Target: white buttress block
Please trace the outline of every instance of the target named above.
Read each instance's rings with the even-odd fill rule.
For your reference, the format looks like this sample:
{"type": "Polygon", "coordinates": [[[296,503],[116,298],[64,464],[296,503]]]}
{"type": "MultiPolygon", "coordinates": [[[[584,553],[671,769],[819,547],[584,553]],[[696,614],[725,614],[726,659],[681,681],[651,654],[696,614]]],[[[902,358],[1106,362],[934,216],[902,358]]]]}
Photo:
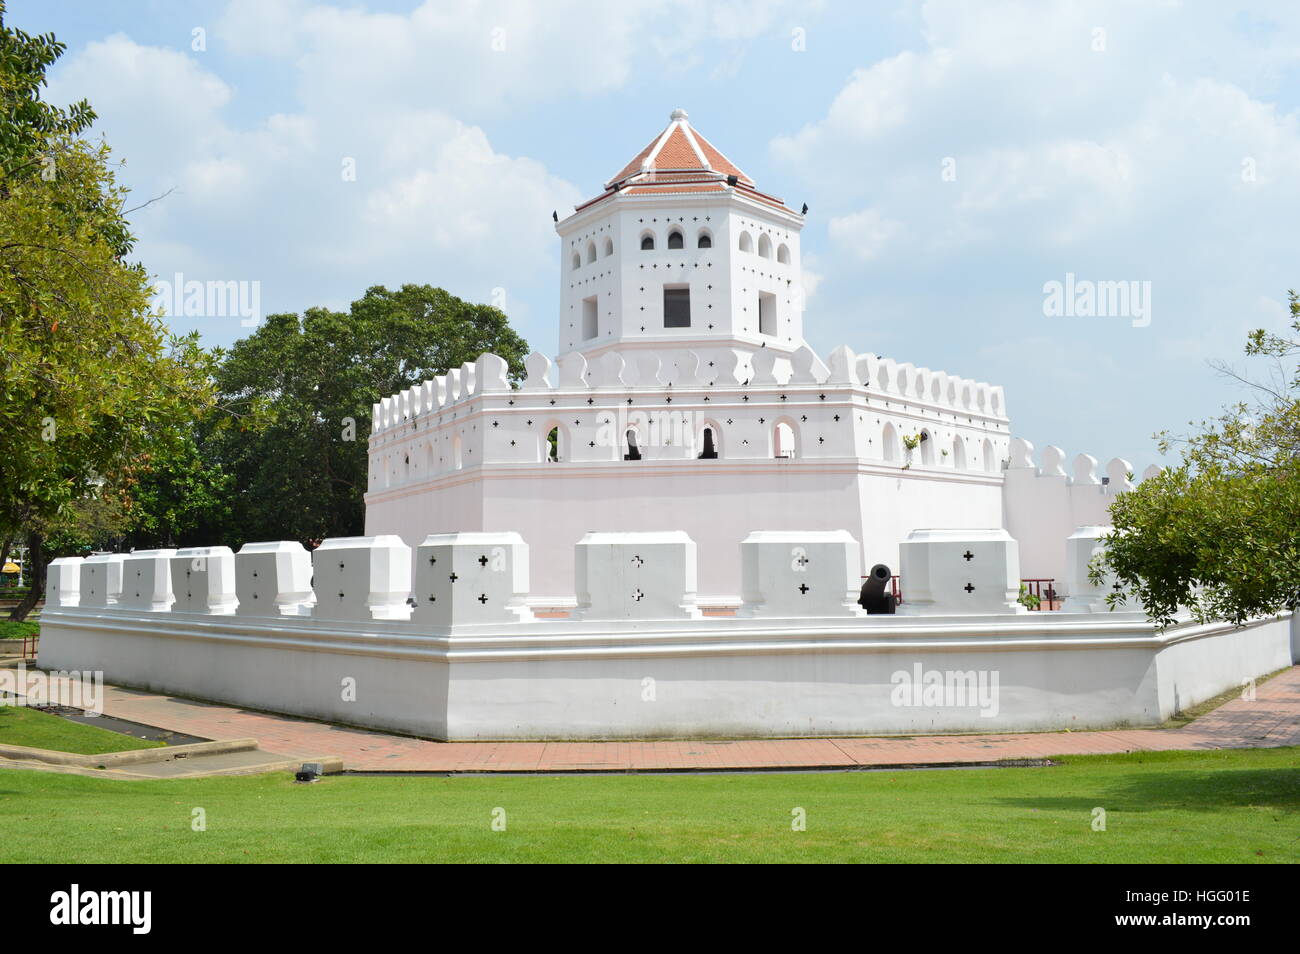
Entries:
{"type": "Polygon", "coordinates": [[[847,530],[830,531],[753,531],[741,542],[742,584],[743,603],[737,616],[788,618],[867,615],[857,604],[861,586],[861,560],[859,544],[847,530]]]}
{"type": "Polygon", "coordinates": [[[411,550],[396,534],[379,536],[326,539],[312,554],[316,603],[311,612],[312,618],[363,621],[374,619],[405,620],[410,618],[411,550]]]}
{"type": "Polygon", "coordinates": [[[1084,526],[1076,529],[1066,541],[1066,598],[1061,607],[1061,612],[1078,613],[1108,612],[1110,608],[1106,602],[1114,584],[1113,575],[1108,574],[1100,585],[1094,585],[1089,579],[1089,565],[1094,556],[1105,551],[1104,536],[1112,532],[1113,528],[1101,526],[1084,526]]]}
{"type": "Polygon", "coordinates": [[[262,617],[284,615],[309,615],[314,599],[312,588],[312,556],[296,540],[246,543],[235,556],[235,584],[238,603],[236,615],[262,617]]]}
{"type": "Polygon", "coordinates": [[[224,546],[181,548],[171,560],[172,589],[175,597],[172,611],[226,615],[234,614],[236,606],[235,561],[233,551],[224,546]]]}
{"type": "Polygon", "coordinates": [[[509,623],[532,620],[532,614],[526,603],[529,583],[528,546],[516,532],[456,532],[428,535],[415,553],[413,621],[440,630],[459,625],[485,623],[509,623]]]}
{"type": "Polygon", "coordinates": [[[124,608],[153,612],[165,612],[170,610],[174,599],[171,579],[170,564],[176,553],[175,549],[137,550],[125,556],[122,566],[122,586],[118,605],[124,608]]]}
{"type": "Polygon", "coordinates": [[[82,567],[81,580],[80,607],[105,607],[117,604],[121,594],[125,554],[112,553],[93,555],[87,558],[82,567]]]}
{"type": "Polygon", "coordinates": [[[696,619],[702,616],[696,602],[697,571],[695,542],[683,531],[657,532],[590,532],[578,541],[575,551],[575,572],[577,607],[572,618],[599,620],[639,619],[644,620],[696,619]]]}
{"type": "Polygon", "coordinates": [[[80,557],[59,557],[50,562],[47,568],[45,605],[49,607],[68,606],[79,606],[80,595],[81,575],[84,558],[80,557]]]}
{"type": "Polygon", "coordinates": [[[912,531],[900,547],[900,587],[905,599],[898,609],[898,615],[973,615],[1025,613],[1028,609],[1018,603],[1020,580],[1017,542],[1004,528],[992,529],[920,529],[912,531]]]}

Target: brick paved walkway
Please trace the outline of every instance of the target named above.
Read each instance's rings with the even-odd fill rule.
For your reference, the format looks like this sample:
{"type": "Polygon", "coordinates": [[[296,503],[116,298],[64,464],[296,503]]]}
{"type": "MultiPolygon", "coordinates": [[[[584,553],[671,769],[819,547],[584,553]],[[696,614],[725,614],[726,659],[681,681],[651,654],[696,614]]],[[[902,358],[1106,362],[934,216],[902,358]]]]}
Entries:
{"type": "Polygon", "coordinates": [[[1182,728],[1002,735],[697,741],[688,740],[580,742],[436,742],[330,725],[128,689],[105,687],[106,714],[207,739],[256,738],[264,751],[294,757],[337,755],[353,771],[503,772],[769,769],[971,764],[1006,759],[1036,759],[1057,755],[1300,745],[1300,665],[1260,686],[1255,701],[1234,700],[1182,728]]]}

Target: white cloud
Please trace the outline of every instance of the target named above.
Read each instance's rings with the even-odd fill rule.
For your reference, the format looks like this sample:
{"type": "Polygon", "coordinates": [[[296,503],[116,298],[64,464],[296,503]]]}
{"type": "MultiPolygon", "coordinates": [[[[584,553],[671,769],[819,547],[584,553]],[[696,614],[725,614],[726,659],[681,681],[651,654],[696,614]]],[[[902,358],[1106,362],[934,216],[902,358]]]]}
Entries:
{"type": "Polygon", "coordinates": [[[69,99],[93,92],[95,108],[119,155],[129,157],[126,178],[151,194],[175,191],[136,215],[141,259],[167,274],[179,270],[199,279],[258,279],[280,308],[345,303],[372,282],[428,281],[483,301],[494,287],[549,279],[554,240],[549,211],[577,202],[579,191],[534,160],[495,151],[485,132],[440,110],[379,103],[361,111],[306,107],[301,113],[269,115],[240,127],[229,118],[235,95],[229,85],[184,53],[139,44],[120,34],[74,53],[58,75],[51,97],[69,99]],[[355,162],[355,182],[342,176],[344,158],[355,162]],[[192,240],[197,224],[204,234],[202,248],[192,240]],[[355,283],[343,291],[340,277],[355,283]]]}
{"type": "Polygon", "coordinates": [[[860,260],[874,259],[899,229],[900,223],[885,217],[878,210],[870,208],[845,216],[831,218],[828,225],[829,235],[833,243],[849,255],[860,260]]]}

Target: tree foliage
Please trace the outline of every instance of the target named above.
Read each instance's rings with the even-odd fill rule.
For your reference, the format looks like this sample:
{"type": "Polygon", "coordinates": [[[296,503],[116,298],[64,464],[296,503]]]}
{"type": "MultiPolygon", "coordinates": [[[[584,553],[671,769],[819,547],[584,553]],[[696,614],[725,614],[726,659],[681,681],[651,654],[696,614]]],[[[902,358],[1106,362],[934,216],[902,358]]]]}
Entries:
{"type": "MultiPolygon", "coordinates": [[[[124,212],[125,190],[116,182],[107,147],[75,138],[94,117],[84,102],[63,111],[38,102],[46,68],[63,49],[52,37],[32,37],[0,25],[0,422],[0,538],[26,535],[37,593],[46,556],[45,533],[64,529],[89,494],[116,496],[125,511],[133,506],[132,493],[155,460],[183,446],[197,410],[211,403],[211,358],[194,336],[174,338],[150,309],[150,285],[143,267],[123,261],[132,243],[124,212]]],[[[17,619],[31,609],[20,604],[17,619]]]]}
{"type": "Polygon", "coordinates": [[[1181,606],[1202,622],[1222,618],[1236,623],[1300,606],[1300,361],[1300,299],[1293,290],[1290,297],[1290,335],[1257,330],[1248,337],[1246,355],[1266,361],[1269,374],[1254,379],[1240,378],[1253,389],[1256,400],[1229,406],[1218,419],[1202,423],[1196,433],[1180,439],[1158,434],[1162,452],[1181,446],[1182,462],[1118,497],[1111,509],[1115,532],[1109,536],[1107,553],[1094,569],[1095,582],[1109,568],[1123,589],[1109,599],[1116,606],[1135,596],[1152,619],[1169,626],[1181,606]]]}
{"type": "Polygon", "coordinates": [[[220,541],[235,546],[250,540],[295,539],[303,542],[363,533],[368,467],[367,445],[374,402],[492,351],[508,361],[513,378],[521,376],[528,344],[512,330],[500,309],[465,302],[436,287],[408,284],[395,291],[373,286],[344,313],[323,308],[269,316],[258,329],[223,355],[217,379],[219,405],[235,413],[207,429],[202,442],[205,457],[232,478],[231,513],[220,541]]]}

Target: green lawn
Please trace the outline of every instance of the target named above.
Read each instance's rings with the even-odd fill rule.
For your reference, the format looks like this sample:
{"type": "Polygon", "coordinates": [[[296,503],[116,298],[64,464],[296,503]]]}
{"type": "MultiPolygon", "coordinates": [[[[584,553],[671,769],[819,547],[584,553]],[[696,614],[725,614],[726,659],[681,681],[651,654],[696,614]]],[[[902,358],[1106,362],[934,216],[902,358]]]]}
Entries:
{"type": "Polygon", "coordinates": [[[25,637],[35,636],[39,634],[39,622],[31,620],[17,622],[6,619],[0,619],[0,639],[16,639],[20,640],[25,637]]]}
{"type": "Polygon", "coordinates": [[[148,741],[89,725],[72,722],[59,716],[22,706],[0,704],[0,743],[47,749],[78,754],[97,754],[160,746],[159,742],[148,741]]]}
{"type": "Polygon", "coordinates": [[[337,777],[297,786],[285,775],[161,782],[122,782],[21,771],[0,771],[0,862],[147,861],[151,862],[716,861],[1296,862],[1300,854],[1300,748],[1265,750],[1080,757],[1053,768],[783,774],[412,778],[337,777]],[[1107,831],[1091,830],[1093,807],[1106,808],[1107,831]],[[507,830],[493,832],[490,822],[495,808],[505,809],[507,830]],[[791,830],[793,808],[805,810],[807,831],[791,830]],[[190,830],[195,808],[203,808],[207,831],[190,830]]]}

